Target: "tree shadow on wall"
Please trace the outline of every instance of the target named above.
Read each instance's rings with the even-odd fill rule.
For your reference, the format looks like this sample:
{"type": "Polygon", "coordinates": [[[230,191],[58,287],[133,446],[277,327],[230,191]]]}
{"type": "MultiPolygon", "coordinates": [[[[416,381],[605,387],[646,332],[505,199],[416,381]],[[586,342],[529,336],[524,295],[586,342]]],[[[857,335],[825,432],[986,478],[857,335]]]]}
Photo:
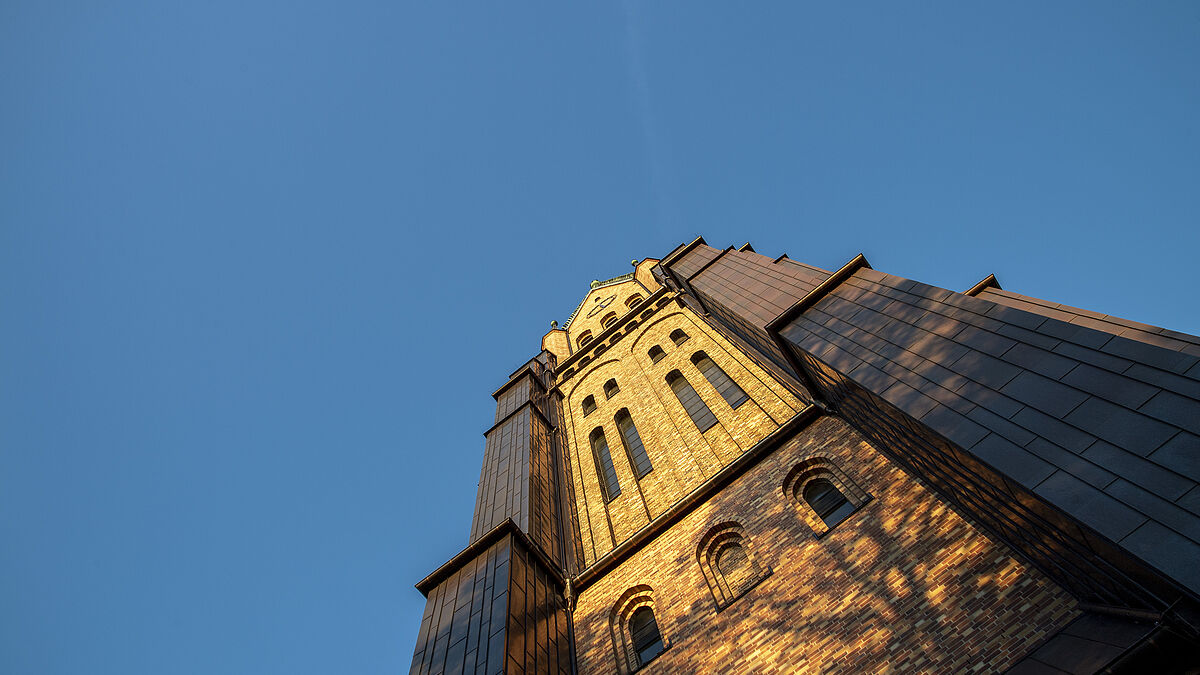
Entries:
{"type": "Polygon", "coordinates": [[[792,541],[796,544],[767,558],[775,569],[770,578],[718,612],[713,596],[701,593],[687,609],[686,623],[691,627],[677,644],[708,637],[705,649],[719,672],[744,661],[765,672],[893,672],[906,665],[907,672],[951,672],[986,664],[976,672],[996,672],[1009,666],[1070,618],[1073,601],[1038,572],[1018,561],[1004,545],[992,541],[960,514],[892,465],[880,468],[872,487],[881,493],[819,539],[814,536],[792,504],[781,505],[784,512],[770,518],[774,525],[753,534],[762,541],[792,541]]]}

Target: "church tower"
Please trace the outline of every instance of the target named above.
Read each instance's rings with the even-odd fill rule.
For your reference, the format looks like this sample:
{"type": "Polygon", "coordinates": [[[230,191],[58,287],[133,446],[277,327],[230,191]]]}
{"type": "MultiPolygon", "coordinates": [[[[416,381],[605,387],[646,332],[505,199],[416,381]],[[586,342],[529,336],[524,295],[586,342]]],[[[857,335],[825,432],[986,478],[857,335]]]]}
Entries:
{"type": "Polygon", "coordinates": [[[1196,665],[1200,547],[1200,339],[1011,293],[990,277],[962,294],[875,272],[861,255],[834,272],[740,248],[713,249],[699,238],[662,258],[634,261],[633,272],[592,285],[567,321],[544,336],[540,351],[493,394],[498,408],[487,438],[469,546],[416,585],[427,599],[410,672],[415,675],[501,674],[907,672],[1184,672],[1196,665]]]}

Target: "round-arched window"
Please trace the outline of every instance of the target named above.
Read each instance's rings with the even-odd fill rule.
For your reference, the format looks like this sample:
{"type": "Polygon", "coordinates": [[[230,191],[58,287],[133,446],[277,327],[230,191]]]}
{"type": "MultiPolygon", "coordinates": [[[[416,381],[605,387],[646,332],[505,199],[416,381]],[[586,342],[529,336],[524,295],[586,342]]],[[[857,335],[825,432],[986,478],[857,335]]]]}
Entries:
{"type": "Polygon", "coordinates": [[[630,619],[629,624],[634,650],[637,655],[639,666],[643,665],[663,651],[663,643],[653,611],[650,607],[644,606],[637,609],[630,619]]]}
{"type": "Polygon", "coordinates": [[[854,511],[854,507],[834,485],[827,478],[815,478],[804,487],[803,497],[827,526],[832,528],[847,516],[854,511]]]}

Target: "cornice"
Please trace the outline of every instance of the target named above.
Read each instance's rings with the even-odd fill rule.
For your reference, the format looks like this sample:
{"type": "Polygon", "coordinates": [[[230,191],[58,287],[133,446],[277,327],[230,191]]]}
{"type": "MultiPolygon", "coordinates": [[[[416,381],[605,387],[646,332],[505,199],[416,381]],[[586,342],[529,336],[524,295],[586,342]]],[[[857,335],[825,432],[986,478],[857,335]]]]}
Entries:
{"type": "Polygon", "coordinates": [[[975,296],[979,293],[988,288],[1003,289],[993,273],[989,275],[964,292],[965,295],[971,296],[975,296]]]}
{"type": "Polygon", "coordinates": [[[789,420],[702,484],[620,545],[596,561],[573,579],[572,586],[574,592],[578,593],[621,564],[667,529],[702,505],[711,497],[755,465],[770,453],[821,416],[822,410],[814,405],[808,405],[789,420]]]}
{"type": "Polygon", "coordinates": [[[497,400],[502,393],[516,383],[527,374],[537,383],[541,384],[538,374],[534,371],[531,360],[512,374],[507,382],[499,387],[496,391],[492,393],[492,397],[497,400]]]}
{"type": "Polygon", "coordinates": [[[871,268],[865,257],[860,253],[839,269],[831,274],[824,281],[766,325],[764,329],[794,372],[819,405],[828,406],[828,402],[820,400],[821,389],[816,386],[808,372],[798,360],[781,334],[782,329],[807,309],[813,305],[861,268],[871,268]]]}
{"type": "Polygon", "coordinates": [[[531,406],[534,413],[553,431],[556,427],[534,403],[532,400],[527,400],[496,422],[482,434],[486,437],[526,407],[531,406]]]}
{"type": "Polygon", "coordinates": [[[821,283],[765,326],[767,334],[775,334],[807,309],[813,305],[848,278],[859,269],[864,267],[870,269],[870,266],[864,255],[860,253],[828,277],[821,283]]]}
{"type": "Polygon", "coordinates": [[[691,250],[700,245],[707,245],[703,237],[699,236],[691,242],[677,247],[663,259],[659,261],[656,265],[660,265],[666,268],[671,264],[691,250]]]}
{"type": "Polygon", "coordinates": [[[508,518],[473,542],[445,563],[414,585],[425,597],[442,582],[447,579],[469,562],[473,560],[505,536],[510,534],[517,538],[534,556],[561,587],[566,587],[566,580],[557,564],[524,532],[516,524],[512,519],[508,518]]]}
{"type": "Polygon", "coordinates": [[[703,237],[698,237],[687,245],[679,247],[654,266],[654,268],[660,271],[664,279],[671,281],[674,287],[690,296],[699,306],[701,312],[707,314],[709,310],[705,303],[692,288],[689,281],[734,248],[731,246],[720,252],[711,260],[707,262],[685,279],[671,267],[679,259],[698,246],[707,244],[703,237]]]}
{"type": "Polygon", "coordinates": [[[730,246],[722,250],[715,256],[691,274],[687,276],[686,280],[690,288],[690,282],[711,266],[723,258],[728,253],[737,250],[732,246],[730,246]]]}

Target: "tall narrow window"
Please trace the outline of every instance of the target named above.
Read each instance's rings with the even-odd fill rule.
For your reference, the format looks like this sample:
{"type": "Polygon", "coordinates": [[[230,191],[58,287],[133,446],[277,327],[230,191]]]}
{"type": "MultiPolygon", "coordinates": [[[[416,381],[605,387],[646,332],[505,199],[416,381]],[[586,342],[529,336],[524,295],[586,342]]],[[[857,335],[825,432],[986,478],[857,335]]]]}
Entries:
{"type": "Polygon", "coordinates": [[[648,354],[652,361],[656,363],[665,357],[665,352],[660,346],[656,345],[649,349],[648,354]]]}
{"type": "Polygon", "coordinates": [[[619,387],[615,379],[609,379],[604,385],[604,391],[606,398],[610,398],[619,392],[619,387]]]}
{"type": "Polygon", "coordinates": [[[591,433],[590,439],[599,481],[605,502],[610,501],[618,496],[621,491],[607,442],[602,428],[598,427],[591,433]]]}
{"type": "Polygon", "coordinates": [[[586,416],[593,412],[597,409],[597,404],[593,395],[589,395],[583,400],[582,405],[583,414],[586,416]]]}
{"type": "Polygon", "coordinates": [[[692,356],[691,361],[732,408],[737,408],[748,400],[748,396],[723,370],[712,361],[705,352],[701,351],[692,356]]]}
{"type": "Polygon", "coordinates": [[[832,482],[824,478],[817,478],[808,482],[803,491],[803,497],[821,519],[830,529],[839,523],[855,510],[855,506],[848,501],[832,482]]]}
{"type": "Polygon", "coordinates": [[[678,399],[701,432],[708,430],[718,422],[716,418],[694,389],[677,369],[666,375],[666,380],[678,399]]]}
{"type": "Polygon", "coordinates": [[[629,624],[633,647],[637,656],[638,666],[644,665],[663,651],[664,646],[652,608],[643,606],[634,611],[630,619],[629,624]]]}
{"type": "Polygon", "coordinates": [[[675,329],[670,334],[670,339],[677,345],[681,345],[689,339],[689,337],[687,333],[681,329],[675,329]]]}
{"type": "Polygon", "coordinates": [[[621,409],[614,418],[620,432],[623,443],[636,478],[640,479],[650,472],[653,467],[647,452],[627,409],[621,409]]]}

